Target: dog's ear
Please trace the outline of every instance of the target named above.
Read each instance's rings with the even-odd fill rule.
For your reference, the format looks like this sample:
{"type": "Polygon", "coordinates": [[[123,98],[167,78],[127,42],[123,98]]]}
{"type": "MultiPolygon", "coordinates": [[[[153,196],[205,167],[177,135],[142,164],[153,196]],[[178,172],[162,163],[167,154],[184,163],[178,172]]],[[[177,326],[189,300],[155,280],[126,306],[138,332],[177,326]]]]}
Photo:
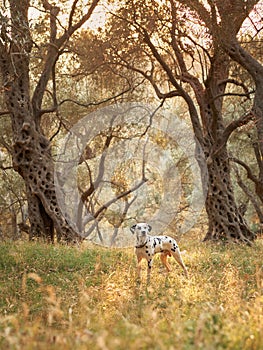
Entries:
{"type": "Polygon", "coordinates": [[[132,226],[131,225],[130,229],[133,234],[134,234],[134,232],[136,228],[137,224],[136,224],[132,226]]]}
{"type": "Polygon", "coordinates": [[[148,223],[148,227],[149,233],[152,229],[152,228],[148,223]]]}

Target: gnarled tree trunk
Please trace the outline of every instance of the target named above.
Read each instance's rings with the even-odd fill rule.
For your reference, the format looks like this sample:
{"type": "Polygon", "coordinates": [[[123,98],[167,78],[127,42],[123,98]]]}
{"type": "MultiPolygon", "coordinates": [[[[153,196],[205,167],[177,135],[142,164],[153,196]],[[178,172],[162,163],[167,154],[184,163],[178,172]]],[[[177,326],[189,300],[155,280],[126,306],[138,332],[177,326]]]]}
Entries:
{"type": "Polygon", "coordinates": [[[226,149],[224,148],[214,157],[208,160],[208,195],[206,201],[206,209],[208,216],[209,225],[207,234],[203,240],[232,240],[241,242],[250,243],[255,237],[248,227],[236,204],[230,177],[230,168],[229,161],[226,149]]]}
{"type": "Polygon", "coordinates": [[[5,77],[10,77],[5,83],[6,89],[6,102],[11,114],[13,133],[13,163],[14,169],[25,179],[28,204],[28,208],[29,218],[31,226],[30,231],[30,238],[38,237],[42,237],[50,241],[54,241],[54,227],[58,235],[58,239],[62,238],[68,241],[76,238],[75,232],[67,223],[63,217],[57,202],[54,180],[53,162],[50,151],[50,145],[47,139],[41,132],[36,129],[35,117],[33,114],[31,104],[29,97],[29,80],[27,68],[27,63],[20,56],[15,66],[20,75],[11,81],[10,76],[11,71],[14,67],[8,62],[4,68],[5,77]]]}
{"type": "MultiPolygon", "coordinates": [[[[13,133],[13,149],[12,153],[14,169],[23,177],[26,185],[29,219],[31,225],[30,232],[30,238],[41,237],[50,241],[54,241],[54,228],[59,239],[70,241],[78,238],[76,232],[66,221],[62,214],[57,201],[54,180],[53,161],[51,156],[49,140],[45,137],[41,127],[41,116],[46,112],[41,109],[44,93],[51,76],[54,84],[55,65],[60,54],[60,50],[70,37],[91,15],[99,0],[93,0],[87,11],[77,22],[73,21],[76,8],[76,2],[72,5],[67,30],[57,39],[57,16],[60,9],[56,6],[50,4],[48,0],[42,0],[42,4],[50,18],[50,41],[47,45],[47,52],[44,62],[43,69],[31,99],[30,86],[30,57],[33,43],[32,41],[28,16],[29,0],[9,0],[8,11],[10,18],[5,18],[6,22],[1,26],[0,41],[0,72],[2,73],[3,89],[5,93],[5,101],[11,117],[13,133]]],[[[54,85],[53,98],[54,106],[49,110],[54,111],[58,108],[54,85]]]]}
{"type": "Polygon", "coordinates": [[[204,151],[207,163],[208,179],[207,184],[208,188],[206,202],[206,210],[208,217],[208,232],[203,240],[221,240],[225,241],[230,240],[249,243],[255,238],[252,232],[248,227],[242,214],[237,205],[231,180],[231,171],[227,146],[228,139],[232,132],[244,121],[242,118],[238,121],[234,121],[226,127],[224,124],[222,112],[223,102],[223,98],[228,80],[229,74],[229,59],[220,47],[216,45],[217,49],[215,52],[208,77],[206,81],[203,99],[204,107],[202,111],[205,130],[204,143],[204,151]]]}

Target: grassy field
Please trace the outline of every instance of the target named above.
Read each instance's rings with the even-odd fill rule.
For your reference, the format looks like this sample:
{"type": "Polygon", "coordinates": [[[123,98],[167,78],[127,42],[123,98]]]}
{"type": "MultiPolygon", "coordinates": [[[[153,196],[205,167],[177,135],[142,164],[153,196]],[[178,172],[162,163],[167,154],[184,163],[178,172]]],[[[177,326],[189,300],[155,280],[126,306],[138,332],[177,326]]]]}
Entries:
{"type": "Polygon", "coordinates": [[[170,259],[173,270],[168,276],[162,269],[160,261],[156,256],[153,268],[151,285],[146,287],[146,265],[144,265],[142,282],[139,284],[136,278],[136,260],[132,249],[109,249],[90,246],[81,248],[31,243],[1,243],[0,248],[0,349],[57,349],[111,349],[161,349],[165,350],[216,349],[263,349],[263,272],[262,268],[263,240],[256,241],[253,247],[240,246],[229,244],[224,246],[200,242],[200,238],[193,233],[185,235],[180,242],[181,250],[187,249],[183,259],[189,268],[190,278],[186,279],[177,263],[170,259]]]}

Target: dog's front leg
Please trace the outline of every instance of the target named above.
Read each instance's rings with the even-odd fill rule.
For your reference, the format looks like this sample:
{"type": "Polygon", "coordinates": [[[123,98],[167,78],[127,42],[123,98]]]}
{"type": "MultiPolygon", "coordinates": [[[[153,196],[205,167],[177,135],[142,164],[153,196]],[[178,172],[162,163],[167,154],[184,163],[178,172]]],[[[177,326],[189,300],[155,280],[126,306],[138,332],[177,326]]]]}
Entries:
{"type": "Polygon", "coordinates": [[[137,256],[137,260],[138,262],[137,269],[138,277],[140,280],[141,276],[141,265],[142,257],[141,256],[137,256]]]}
{"type": "Polygon", "coordinates": [[[152,265],[152,260],[151,257],[148,261],[147,259],[148,264],[147,275],[147,284],[151,283],[150,282],[150,278],[152,265]]]}

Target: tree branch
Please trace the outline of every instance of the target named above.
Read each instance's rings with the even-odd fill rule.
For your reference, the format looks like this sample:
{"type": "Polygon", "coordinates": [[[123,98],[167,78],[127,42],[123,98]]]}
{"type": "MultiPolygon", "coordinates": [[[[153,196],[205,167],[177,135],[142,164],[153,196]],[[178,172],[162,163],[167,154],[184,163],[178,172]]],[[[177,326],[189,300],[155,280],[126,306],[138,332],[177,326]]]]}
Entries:
{"type": "Polygon", "coordinates": [[[71,11],[69,17],[68,25],[68,29],[72,27],[74,14],[78,0],[74,0],[73,4],[72,5],[71,11]]]}
{"type": "Polygon", "coordinates": [[[85,108],[92,106],[97,106],[115,99],[123,95],[131,90],[131,87],[130,87],[125,90],[113,96],[109,97],[97,102],[83,103],[75,100],[69,99],[65,99],[60,102],[59,102],[58,106],[60,106],[64,104],[65,103],[70,102],[82,107],[87,107],[85,108]]]}
{"type": "Polygon", "coordinates": [[[99,209],[96,212],[93,217],[96,218],[105,210],[107,209],[113,204],[120,199],[128,195],[138,189],[149,180],[145,179],[147,178],[142,178],[140,182],[136,185],[130,189],[122,193],[114,198],[110,200],[106,203],[99,209]]]}
{"type": "Polygon", "coordinates": [[[252,111],[250,112],[245,115],[240,117],[239,119],[235,120],[228,124],[228,125],[225,129],[222,137],[224,143],[225,141],[225,144],[233,131],[240,127],[245,125],[251,121],[256,121],[256,118],[252,111]]]}
{"type": "Polygon", "coordinates": [[[166,73],[172,85],[176,88],[177,96],[181,96],[185,101],[187,103],[191,120],[195,135],[200,144],[203,145],[203,136],[202,129],[197,111],[193,101],[189,94],[183,88],[177,81],[171,69],[165,61],[161,56],[155,46],[152,42],[150,37],[148,33],[145,29],[141,27],[142,32],[144,37],[144,40],[150,49],[154,57],[164,70],[166,73]]]}
{"type": "Polygon", "coordinates": [[[251,192],[247,186],[242,180],[237,168],[238,167],[234,167],[235,174],[237,179],[237,182],[240,187],[246,195],[253,205],[255,209],[261,223],[263,223],[263,213],[257,200],[255,194],[251,192]]]}
{"type": "MultiPolygon", "coordinates": [[[[71,22],[71,26],[68,27],[68,31],[59,39],[63,41],[64,41],[69,37],[87,21],[91,16],[94,10],[98,4],[100,0],[93,0],[92,3],[89,8],[88,12],[74,25],[71,22]]],[[[77,1],[75,0],[73,5],[72,8],[73,10],[73,7],[77,1]]]]}
{"type": "Polygon", "coordinates": [[[74,33],[78,29],[89,19],[100,0],[93,0],[86,14],[74,25],[72,24],[75,8],[77,1],[75,0],[72,6],[70,16],[69,22],[69,26],[59,38],[56,38],[56,17],[60,8],[49,4],[48,0],[41,0],[45,8],[50,11],[50,21],[51,41],[49,47],[45,64],[40,78],[33,94],[32,100],[32,104],[35,115],[37,119],[36,122],[39,123],[40,119],[43,114],[41,107],[44,94],[47,84],[50,78],[51,73],[61,53],[60,49],[69,39],[74,33]]]}
{"type": "Polygon", "coordinates": [[[228,83],[233,84],[237,86],[242,87],[245,93],[247,94],[249,93],[249,89],[248,88],[244,83],[233,78],[230,78],[226,79],[219,81],[218,85],[221,86],[219,85],[224,85],[228,83]]]}
{"type": "Polygon", "coordinates": [[[239,159],[234,157],[230,157],[229,159],[234,162],[240,165],[245,169],[247,173],[247,177],[256,184],[258,181],[258,179],[254,176],[251,168],[244,162],[239,159]]]}
{"type": "Polygon", "coordinates": [[[9,115],[11,112],[7,110],[5,111],[0,111],[0,116],[7,115],[9,115]]]}
{"type": "Polygon", "coordinates": [[[225,145],[226,145],[229,138],[234,131],[238,128],[245,125],[251,121],[255,121],[255,115],[251,112],[249,112],[249,113],[230,123],[228,125],[224,130],[224,131],[221,136],[219,142],[214,145],[211,154],[212,157],[216,156],[225,145]]]}
{"type": "Polygon", "coordinates": [[[233,38],[228,41],[223,41],[222,39],[222,45],[231,58],[233,59],[248,71],[248,72],[251,76],[255,82],[256,85],[261,82],[261,77],[263,74],[263,66],[248,52],[239,44],[236,38],[233,38]]]}
{"type": "Polygon", "coordinates": [[[247,99],[250,99],[250,95],[254,94],[255,92],[255,90],[251,90],[246,93],[234,93],[228,92],[230,93],[224,93],[216,95],[213,99],[214,102],[217,99],[228,96],[234,96],[243,97],[247,97],[247,99]]]}

